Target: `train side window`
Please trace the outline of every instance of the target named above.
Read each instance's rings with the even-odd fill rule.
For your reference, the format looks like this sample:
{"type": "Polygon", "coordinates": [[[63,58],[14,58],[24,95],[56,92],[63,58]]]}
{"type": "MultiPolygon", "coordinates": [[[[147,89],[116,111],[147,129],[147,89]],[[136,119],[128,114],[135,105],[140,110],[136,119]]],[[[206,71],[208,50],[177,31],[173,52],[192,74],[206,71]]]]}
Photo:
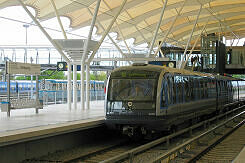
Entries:
{"type": "Polygon", "coordinates": [[[195,89],[195,99],[198,100],[200,99],[200,95],[199,88],[200,90],[198,78],[195,77],[194,79],[195,89]]]}
{"type": "Polygon", "coordinates": [[[168,75],[167,80],[168,84],[167,82],[167,87],[168,101],[168,105],[172,104],[172,94],[171,90],[172,92],[171,85],[172,85],[171,82],[171,77],[169,76],[168,75]]]}
{"type": "Polygon", "coordinates": [[[176,91],[176,97],[177,103],[182,103],[183,101],[183,88],[182,84],[183,80],[182,82],[182,76],[176,75],[175,77],[176,91]]]}
{"type": "Polygon", "coordinates": [[[172,100],[172,104],[175,104],[176,102],[176,85],[174,81],[174,77],[171,77],[172,81],[172,95],[173,99],[172,100]]]}
{"type": "Polygon", "coordinates": [[[194,83],[193,78],[191,75],[189,78],[189,85],[190,93],[190,97],[191,101],[194,101],[195,100],[194,91],[194,83]]]}
{"type": "Polygon", "coordinates": [[[166,79],[164,76],[163,78],[161,92],[161,107],[165,107],[166,105],[166,95],[165,95],[167,91],[166,90],[167,87],[166,86],[167,84],[166,79]]]}
{"type": "Polygon", "coordinates": [[[207,88],[208,90],[207,85],[208,81],[207,78],[204,78],[204,98],[207,98],[208,97],[207,92],[208,94],[207,88]]]}
{"type": "Polygon", "coordinates": [[[184,86],[184,93],[185,101],[188,102],[190,101],[190,92],[189,81],[188,76],[184,76],[183,78],[184,86]]]}

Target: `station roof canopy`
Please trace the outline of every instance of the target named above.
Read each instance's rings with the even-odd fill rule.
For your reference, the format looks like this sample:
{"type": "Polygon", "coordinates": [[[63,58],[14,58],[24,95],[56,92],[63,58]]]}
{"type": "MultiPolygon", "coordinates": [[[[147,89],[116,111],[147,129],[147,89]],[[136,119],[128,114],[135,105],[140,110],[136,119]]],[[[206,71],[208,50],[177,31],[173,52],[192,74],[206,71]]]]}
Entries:
{"type": "MultiPolygon", "coordinates": [[[[245,36],[245,0],[168,0],[160,28],[157,38],[159,40],[163,38],[165,33],[170,27],[176,15],[179,15],[176,20],[166,42],[173,44],[185,45],[191,32],[196,18],[199,12],[200,7],[202,4],[202,7],[198,21],[193,34],[192,40],[194,40],[200,33],[205,25],[205,33],[218,33],[225,36],[229,39],[242,38],[245,36]],[[181,11],[182,5],[184,6],[181,11]]],[[[126,4],[123,9],[117,20],[118,27],[115,22],[110,31],[119,33],[119,28],[123,35],[119,34],[117,39],[124,39],[135,38],[135,45],[147,42],[150,43],[157,26],[163,6],[165,0],[127,0],[126,4]]],[[[98,0],[54,0],[55,3],[60,16],[64,16],[69,18],[71,22],[70,27],[75,29],[90,25],[92,17],[88,10],[94,11],[97,1],[98,0]]],[[[121,5],[124,0],[102,0],[101,2],[97,19],[106,28],[121,5]]],[[[41,21],[55,17],[54,9],[51,4],[50,0],[21,0],[27,5],[32,7],[36,10],[37,18],[41,21]]],[[[6,8],[4,7],[19,5],[19,2],[14,0],[0,0],[0,8],[6,8]]],[[[104,30],[97,25],[97,34],[102,34],[104,30]]]]}

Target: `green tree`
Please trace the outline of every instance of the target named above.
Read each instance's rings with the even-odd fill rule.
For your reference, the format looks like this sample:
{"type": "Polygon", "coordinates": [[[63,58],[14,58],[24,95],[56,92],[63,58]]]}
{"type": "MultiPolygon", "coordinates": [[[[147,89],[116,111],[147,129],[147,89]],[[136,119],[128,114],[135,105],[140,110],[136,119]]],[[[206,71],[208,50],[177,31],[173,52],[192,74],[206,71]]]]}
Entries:
{"type": "MultiPolygon", "coordinates": [[[[62,80],[66,79],[64,73],[65,72],[59,71],[54,71],[56,72],[49,70],[42,72],[40,76],[39,75],[39,79],[64,79],[62,80]]],[[[16,80],[31,80],[31,76],[25,76],[27,77],[23,76],[19,76],[21,77],[16,77],[16,80]]],[[[35,81],[35,76],[33,78],[35,81]]]]}
{"type": "Polygon", "coordinates": [[[245,75],[236,74],[234,75],[231,76],[235,78],[245,79],[245,75]]]}

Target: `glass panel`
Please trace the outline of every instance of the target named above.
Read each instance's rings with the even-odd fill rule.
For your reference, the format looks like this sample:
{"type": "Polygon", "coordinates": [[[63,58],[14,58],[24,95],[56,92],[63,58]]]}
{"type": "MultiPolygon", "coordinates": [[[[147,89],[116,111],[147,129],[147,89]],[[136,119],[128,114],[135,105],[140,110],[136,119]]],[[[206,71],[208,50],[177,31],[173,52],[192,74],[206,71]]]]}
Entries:
{"type": "Polygon", "coordinates": [[[156,87],[156,84],[155,79],[112,79],[110,83],[109,92],[109,100],[124,101],[135,101],[133,100],[140,101],[153,101],[154,97],[154,91],[156,87]]]}

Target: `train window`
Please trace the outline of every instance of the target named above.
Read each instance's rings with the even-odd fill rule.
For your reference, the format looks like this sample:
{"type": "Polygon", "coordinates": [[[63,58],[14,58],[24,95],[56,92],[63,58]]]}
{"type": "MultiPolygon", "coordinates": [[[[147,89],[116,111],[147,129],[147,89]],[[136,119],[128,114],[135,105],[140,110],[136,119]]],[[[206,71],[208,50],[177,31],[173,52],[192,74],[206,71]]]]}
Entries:
{"type": "Polygon", "coordinates": [[[203,83],[203,98],[207,98],[207,78],[204,78],[203,83]]]}
{"type": "Polygon", "coordinates": [[[198,100],[200,99],[200,82],[198,78],[196,76],[194,80],[195,86],[195,99],[198,100]]]}
{"type": "Polygon", "coordinates": [[[199,82],[200,84],[200,90],[199,88],[200,95],[200,99],[203,99],[204,97],[204,90],[203,92],[204,88],[203,79],[201,77],[199,82]]]}
{"type": "Polygon", "coordinates": [[[166,88],[166,82],[164,79],[162,83],[161,96],[161,107],[163,107],[167,105],[166,100],[166,96],[165,98],[166,90],[165,92],[166,88]]]}
{"type": "Polygon", "coordinates": [[[174,77],[172,77],[172,86],[173,90],[172,91],[173,101],[172,101],[174,105],[176,102],[176,85],[174,81],[174,77]]]}
{"type": "Polygon", "coordinates": [[[183,101],[183,88],[182,84],[183,80],[182,82],[182,76],[176,75],[175,77],[174,75],[174,80],[176,87],[176,99],[178,103],[182,103],[183,101]]]}
{"type": "Polygon", "coordinates": [[[128,100],[133,101],[137,100],[138,101],[150,101],[154,100],[154,96],[156,87],[156,80],[154,79],[112,79],[109,90],[109,99],[112,100],[118,100],[122,101],[128,100]]]}
{"type": "Polygon", "coordinates": [[[190,97],[191,101],[194,101],[195,100],[194,91],[194,81],[192,76],[190,76],[189,79],[189,85],[190,93],[190,97]]]}
{"type": "Polygon", "coordinates": [[[171,78],[169,77],[167,77],[167,83],[168,81],[167,86],[167,91],[168,101],[168,105],[172,104],[172,100],[171,93],[172,95],[171,90],[171,84],[172,86],[171,82],[171,78]]]}
{"type": "Polygon", "coordinates": [[[188,76],[184,76],[183,78],[184,86],[184,98],[186,102],[189,102],[190,100],[190,96],[189,81],[188,76]]]}

